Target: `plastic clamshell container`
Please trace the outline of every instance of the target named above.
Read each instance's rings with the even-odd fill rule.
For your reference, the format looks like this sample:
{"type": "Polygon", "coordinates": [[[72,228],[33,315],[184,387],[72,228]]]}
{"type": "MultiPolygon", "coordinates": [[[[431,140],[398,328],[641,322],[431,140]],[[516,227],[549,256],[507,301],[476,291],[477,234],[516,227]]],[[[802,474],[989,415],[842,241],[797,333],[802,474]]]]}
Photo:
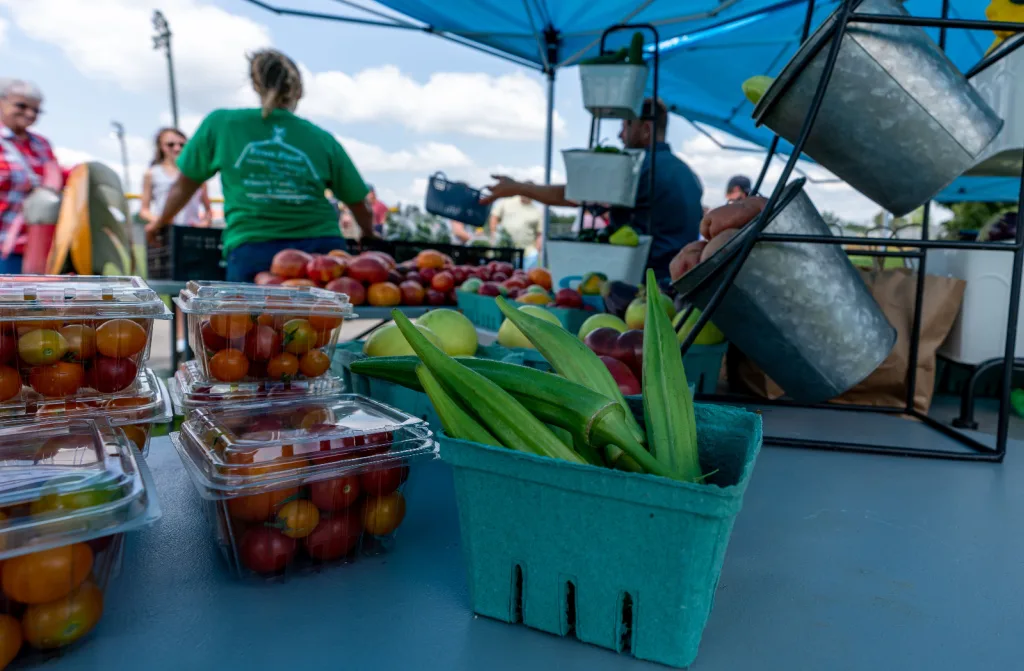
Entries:
{"type": "Polygon", "coordinates": [[[292,383],[296,381],[317,379],[326,373],[344,320],[355,316],[347,295],[313,287],[262,286],[240,283],[190,281],[174,300],[187,317],[189,343],[196,356],[203,379],[209,382],[239,383],[250,382],[292,383]]]}
{"type": "Polygon", "coordinates": [[[278,402],[192,410],[171,439],[206,508],[217,543],[232,570],[241,577],[252,575],[283,579],[296,572],[316,570],[349,560],[356,554],[376,554],[390,548],[406,511],[405,487],[416,462],[436,457],[436,444],[429,428],[420,420],[364,397],[348,395],[324,402],[278,402]]]}
{"type": "Polygon", "coordinates": [[[126,389],[109,395],[79,396],[72,400],[39,398],[20,408],[0,408],[0,427],[33,425],[37,422],[63,418],[90,418],[102,415],[112,426],[120,428],[143,455],[147,454],[153,425],[168,423],[172,418],[171,399],[165,384],[147,367],[134,383],[126,389]]]}
{"type": "MultiPolygon", "coordinates": [[[[712,606],[729,539],[762,442],[761,417],[743,410],[699,404],[695,408],[703,471],[711,474],[707,484],[681,483],[663,478],[570,463],[440,436],[442,459],[453,466],[464,556],[467,565],[472,606],[476,613],[506,622],[519,624],[671,666],[684,668],[693,662],[712,606]]],[[[643,415],[639,403],[630,402],[639,419],[643,415]]]]}
{"type": "Polygon", "coordinates": [[[127,388],[139,377],[149,353],[154,319],[168,319],[172,315],[159,296],[139,277],[0,275],[0,413],[27,411],[27,406],[41,398],[70,400],[80,397],[110,396],[127,388]]]}
{"type": "Polygon", "coordinates": [[[310,380],[297,380],[289,382],[264,382],[224,383],[208,380],[203,374],[198,360],[191,360],[182,364],[168,385],[172,404],[175,414],[182,415],[189,410],[228,404],[258,402],[273,400],[314,400],[335,397],[347,391],[341,379],[331,372],[310,380]]]}
{"type": "Polygon", "coordinates": [[[5,633],[18,619],[24,639],[18,656],[27,660],[65,652],[67,647],[91,633],[102,618],[104,592],[119,566],[124,534],[152,524],[161,516],[152,480],[145,465],[123,433],[102,419],[72,419],[36,423],[29,432],[23,427],[0,428],[0,465],[4,476],[0,484],[0,559],[2,563],[0,602],[5,633]]]}

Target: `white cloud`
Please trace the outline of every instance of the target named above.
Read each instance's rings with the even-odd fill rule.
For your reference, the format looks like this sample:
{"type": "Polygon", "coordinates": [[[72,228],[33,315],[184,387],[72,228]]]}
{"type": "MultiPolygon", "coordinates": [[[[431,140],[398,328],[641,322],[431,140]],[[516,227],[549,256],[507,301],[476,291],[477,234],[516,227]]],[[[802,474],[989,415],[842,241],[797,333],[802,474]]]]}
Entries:
{"type": "Polygon", "coordinates": [[[5,42],[6,42],[8,22],[0,16],[0,47],[4,46],[5,42]]]}
{"type": "MultiPolygon", "coordinates": [[[[495,77],[484,73],[434,73],[423,84],[403,73],[394,64],[364,70],[352,75],[335,71],[314,74],[304,69],[307,95],[299,107],[303,113],[344,123],[396,122],[417,132],[430,133],[450,132],[495,139],[542,139],[546,125],[546,105],[544,89],[539,82],[520,72],[495,77]]],[[[565,121],[556,113],[553,125],[556,132],[564,131],[565,121]]]]}
{"type": "Polygon", "coordinates": [[[426,172],[471,166],[473,161],[455,145],[436,142],[428,142],[417,145],[410,150],[387,151],[379,146],[351,138],[336,136],[359,170],[364,173],[405,171],[406,172],[426,172]]]}

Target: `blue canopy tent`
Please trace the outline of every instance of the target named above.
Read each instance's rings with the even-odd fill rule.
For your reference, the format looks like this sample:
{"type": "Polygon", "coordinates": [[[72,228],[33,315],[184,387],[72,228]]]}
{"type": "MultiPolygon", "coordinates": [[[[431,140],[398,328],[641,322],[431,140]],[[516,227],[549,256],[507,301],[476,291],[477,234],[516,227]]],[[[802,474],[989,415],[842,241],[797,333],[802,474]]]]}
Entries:
{"type": "MultiPolygon", "coordinates": [[[[696,124],[718,129],[761,147],[767,147],[774,136],[767,128],[755,126],[751,117],[752,107],[741,91],[742,82],[755,74],[777,75],[797,49],[810,0],[378,0],[375,5],[348,0],[246,0],[277,14],[424,31],[546,73],[548,80],[548,132],[546,142],[546,179],[550,181],[554,85],[557,71],[597,52],[602,31],[621,22],[654,24],[660,33],[659,53],[662,60],[658,94],[674,112],[696,124]],[[344,7],[359,14],[312,11],[309,7],[344,7]]],[[[1019,181],[1015,178],[968,177],[959,179],[937,197],[939,201],[984,200],[1016,200],[1019,181]]],[[[994,38],[990,32],[954,30],[947,34],[946,49],[954,63],[965,72],[980,59],[994,38]]],[[[947,0],[950,18],[984,19],[985,0],[947,0]]],[[[940,17],[943,0],[905,0],[905,7],[915,16],[940,17]]],[[[839,0],[816,0],[813,5],[812,30],[837,7],[839,0]]],[[[792,147],[780,141],[779,151],[786,154],[792,147]]]]}

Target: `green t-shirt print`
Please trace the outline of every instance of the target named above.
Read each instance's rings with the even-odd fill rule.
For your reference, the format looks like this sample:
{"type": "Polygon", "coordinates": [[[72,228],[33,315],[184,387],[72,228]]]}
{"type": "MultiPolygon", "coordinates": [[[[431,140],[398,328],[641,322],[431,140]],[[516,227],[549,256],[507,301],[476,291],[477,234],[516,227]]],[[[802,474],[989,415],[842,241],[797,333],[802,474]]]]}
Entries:
{"type": "Polygon", "coordinates": [[[359,203],[367,197],[368,190],[357,169],[336,139],[326,131],[286,110],[276,109],[264,120],[259,109],[221,109],[208,115],[178,157],[178,165],[183,175],[201,183],[220,173],[223,191],[226,227],[223,238],[225,254],[240,244],[271,240],[340,236],[338,218],[323,192],[329,188],[338,199],[347,204],[359,203]]]}

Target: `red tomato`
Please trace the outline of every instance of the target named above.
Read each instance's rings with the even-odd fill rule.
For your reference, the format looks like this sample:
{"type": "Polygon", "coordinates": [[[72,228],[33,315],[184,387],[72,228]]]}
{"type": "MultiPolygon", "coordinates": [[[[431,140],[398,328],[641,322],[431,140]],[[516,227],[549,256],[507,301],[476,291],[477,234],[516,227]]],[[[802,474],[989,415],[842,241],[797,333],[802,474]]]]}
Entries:
{"type": "Polygon", "coordinates": [[[359,476],[361,488],[370,496],[384,496],[396,491],[408,477],[409,470],[407,465],[403,465],[391,468],[374,470],[362,473],[359,476]]]}
{"type": "Polygon", "coordinates": [[[210,372],[213,377],[223,382],[234,382],[240,380],[246,376],[249,366],[249,361],[242,352],[234,349],[226,349],[217,352],[210,358],[209,363],[210,372]]]}
{"type": "Polygon", "coordinates": [[[310,378],[318,377],[326,372],[330,367],[331,362],[329,357],[323,352],[316,349],[312,349],[303,355],[299,362],[299,368],[302,374],[310,378]]]}
{"type": "Polygon", "coordinates": [[[145,349],[147,341],[146,330],[136,322],[128,319],[112,319],[101,324],[95,331],[96,350],[103,355],[116,358],[130,357],[139,353],[145,349]]]}
{"type": "Polygon", "coordinates": [[[362,525],[357,512],[353,512],[322,518],[316,528],[303,541],[307,552],[314,560],[323,561],[330,561],[341,558],[351,552],[358,545],[362,532],[362,525]]]}
{"type": "Polygon", "coordinates": [[[299,359],[293,354],[287,352],[283,352],[272,358],[268,361],[266,371],[267,377],[276,380],[288,381],[292,377],[297,374],[299,367],[299,359]]]}
{"type": "Polygon", "coordinates": [[[310,485],[310,499],[316,507],[325,512],[334,512],[347,508],[359,498],[361,491],[359,480],[355,475],[315,482],[310,485]]]}
{"type": "Polygon", "coordinates": [[[7,365],[0,365],[0,401],[6,401],[14,397],[21,391],[22,385],[22,380],[21,376],[17,370],[7,365]]]}
{"type": "Polygon", "coordinates": [[[397,491],[386,496],[368,499],[363,510],[363,524],[367,532],[376,536],[387,536],[394,532],[403,520],[406,510],[405,498],[397,491]]]}
{"type": "Polygon", "coordinates": [[[129,358],[114,358],[98,355],[86,375],[87,384],[102,393],[113,393],[127,388],[136,378],[138,370],[134,361],[129,358]]]}
{"type": "Polygon", "coordinates": [[[225,349],[228,345],[227,339],[215,333],[209,321],[204,321],[201,326],[201,336],[204,346],[208,349],[214,351],[225,349]]]}
{"type": "Polygon", "coordinates": [[[245,532],[239,545],[239,553],[242,564],[254,572],[265,574],[275,573],[284,569],[293,559],[297,549],[297,543],[295,539],[289,538],[276,529],[265,527],[251,529],[245,532]]]}
{"type": "Polygon", "coordinates": [[[254,320],[251,315],[244,313],[221,313],[211,315],[209,322],[214,333],[228,340],[234,340],[242,338],[251,330],[254,325],[254,320]]]}
{"type": "Polygon", "coordinates": [[[85,371],[81,363],[59,362],[51,365],[33,367],[30,371],[29,376],[30,386],[45,397],[63,397],[75,394],[85,383],[85,371]]]}
{"type": "Polygon", "coordinates": [[[277,333],[271,326],[258,325],[247,334],[244,341],[243,352],[250,361],[267,361],[281,352],[281,339],[277,333]]]}
{"type": "Polygon", "coordinates": [[[318,331],[328,330],[329,331],[342,325],[343,320],[339,317],[312,314],[307,316],[307,320],[312,327],[318,331]]]}
{"type": "Polygon", "coordinates": [[[10,324],[0,325],[0,363],[6,363],[12,360],[17,350],[17,339],[14,331],[10,324]]]}

